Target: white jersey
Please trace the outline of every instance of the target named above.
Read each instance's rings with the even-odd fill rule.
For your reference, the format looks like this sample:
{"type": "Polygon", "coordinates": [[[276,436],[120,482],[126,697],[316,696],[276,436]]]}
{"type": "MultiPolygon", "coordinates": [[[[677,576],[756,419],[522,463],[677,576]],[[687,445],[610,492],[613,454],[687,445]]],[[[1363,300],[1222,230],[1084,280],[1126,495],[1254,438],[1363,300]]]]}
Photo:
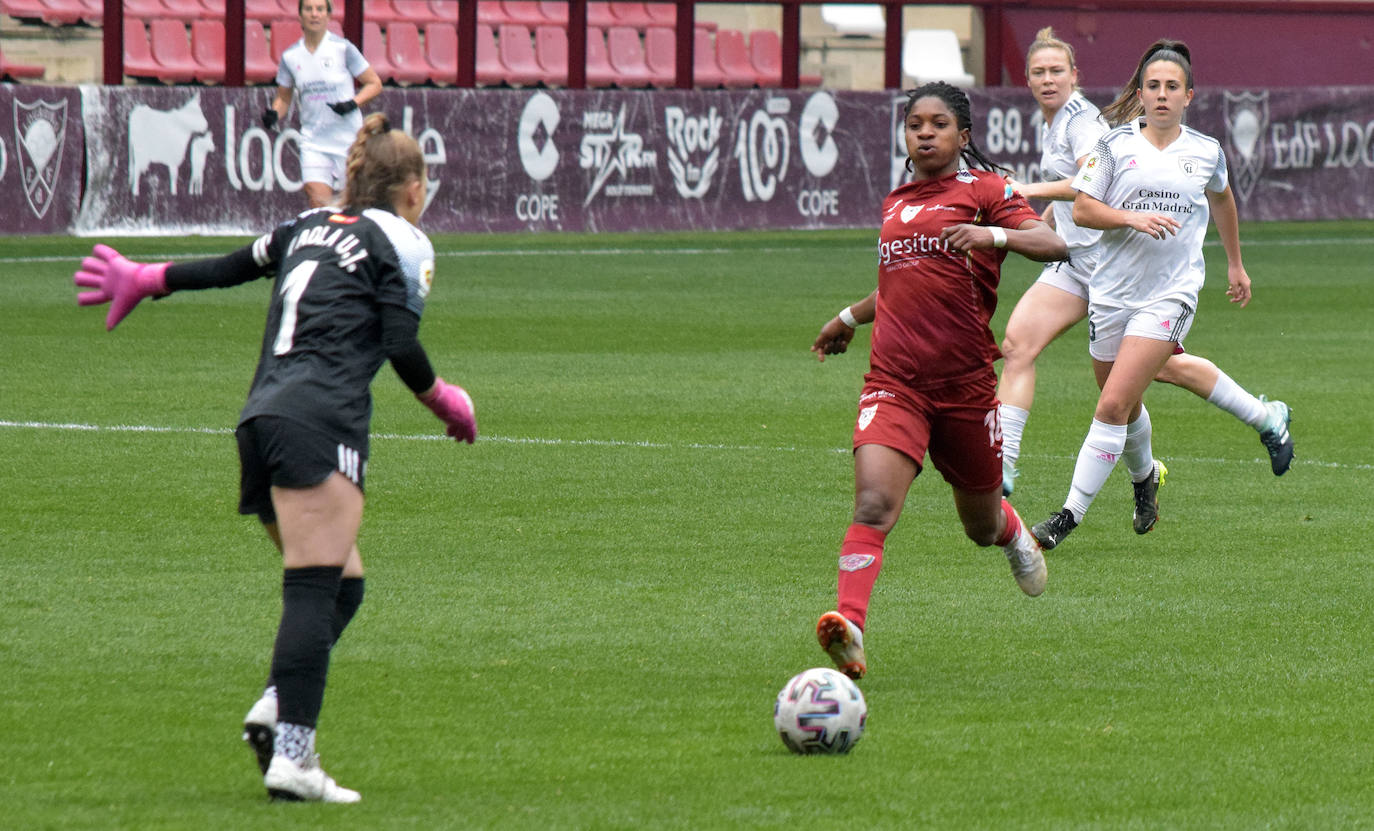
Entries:
{"type": "Polygon", "coordinates": [[[1176,234],[1161,240],[1127,227],[1103,231],[1099,247],[1099,261],[1091,279],[1090,294],[1092,304],[1117,308],[1139,308],[1161,300],[1179,300],[1194,309],[1205,274],[1202,246],[1210,214],[1206,191],[1221,192],[1227,188],[1228,172],[1224,153],[1218,140],[1183,125],[1179,137],[1161,151],[1141,135],[1139,119],[1110,130],[1099,141],[1073,182],[1073,187],[1115,208],[1168,215],[1182,223],[1176,234]]]}
{"type": "MultiPolygon", "coordinates": [[[[1109,129],[1098,108],[1076,89],[1049,123],[1041,126],[1041,140],[1042,152],[1040,164],[1042,180],[1055,181],[1074,178],[1078,172],[1078,161],[1091,153],[1097,142],[1109,129]]],[[[1071,259],[1079,259],[1079,253],[1098,243],[1102,231],[1080,227],[1074,223],[1072,216],[1072,201],[1056,200],[1050,203],[1056,231],[1069,247],[1071,259]]]]}
{"type": "Polygon", "coordinates": [[[362,114],[357,110],[340,117],[328,105],[350,99],[355,95],[354,79],[370,67],[358,49],[348,40],[327,31],[313,54],[307,49],[303,38],[284,50],[279,64],[276,81],[279,86],[294,88],[300,116],[303,149],[341,155],[347,152],[362,125],[362,114]]]}

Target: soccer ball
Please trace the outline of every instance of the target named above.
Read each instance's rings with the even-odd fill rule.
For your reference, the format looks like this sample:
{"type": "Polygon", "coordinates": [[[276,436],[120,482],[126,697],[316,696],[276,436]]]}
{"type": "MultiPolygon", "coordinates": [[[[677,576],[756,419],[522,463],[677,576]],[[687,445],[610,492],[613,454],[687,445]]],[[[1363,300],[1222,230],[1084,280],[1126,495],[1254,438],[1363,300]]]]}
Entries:
{"type": "Polygon", "coordinates": [[[783,743],[793,752],[799,754],[843,754],[849,752],[862,736],[867,718],[867,704],[859,688],[847,676],[832,668],[811,668],[793,677],[777,695],[774,713],[774,723],[783,743]]]}

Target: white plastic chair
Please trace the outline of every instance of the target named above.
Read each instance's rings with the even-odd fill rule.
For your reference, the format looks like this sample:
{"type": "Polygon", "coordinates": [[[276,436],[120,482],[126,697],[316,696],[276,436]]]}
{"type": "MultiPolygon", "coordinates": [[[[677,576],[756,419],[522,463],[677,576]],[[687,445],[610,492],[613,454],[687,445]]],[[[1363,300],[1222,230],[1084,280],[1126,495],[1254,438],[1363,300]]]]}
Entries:
{"type": "Polygon", "coordinates": [[[904,36],[902,56],[902,71],[918,85],[935,81],[943,81],[959,87],[970,87],[974,85],[974,77],[965,71],[957,35],[953,30],[928,30],[908,30],[904,36]]]}
{"type": "Polygon", "coordinates": [[[821,14],[823,22],[835,28],[838,34],[845,36],[862,36],[883,35],[886,26],[883,6],[876,4],[832,4],[821,4],[821,14]]]}

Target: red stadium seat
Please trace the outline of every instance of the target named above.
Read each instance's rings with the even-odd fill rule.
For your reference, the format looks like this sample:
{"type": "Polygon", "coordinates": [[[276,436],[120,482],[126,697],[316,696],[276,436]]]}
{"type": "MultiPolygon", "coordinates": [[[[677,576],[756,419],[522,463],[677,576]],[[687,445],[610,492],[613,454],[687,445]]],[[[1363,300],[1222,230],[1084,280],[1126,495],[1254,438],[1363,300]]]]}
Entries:
{"type": "Polygon", "coordinates": [[[549,23],[566,26],[568,19],[568,2],[565,0],[540,0],[539,5],[541,13],[549,23]]]}
{"type": "Polygon", "coordinates": [[[396,20],[414,23],[417,27],[443,19],[432,9],[429,0],[391,0],[391,4],[396,14],[396,20]]]}
{"type": "Polygon", "coordinates": [[[697,27],[694,32],[694,63],[693,74],[695,86],[701,88],[719,88],[725,84],[726,77],[717,60],[715,44],[711,32],[705,28],[697,27]]]}
{"type": "Polygon", "coordinates": [[[185,24],[179,20],[163,18],[151,21],[149,32],[151,53],[158,67],[157,76],[159,80],[170,83],[185,83],[196,79],[198,67],[191,52],[185,24]]]}
{"type": "Polygon", "coordinates": [[[98,27],[103,25],[103,9],[104,5],[103,0],[84,0],[85,13],[82,18],[88,25],[98,27]]]}
{"type": "Polygon", "coordinates": [[[590,0],[586,4],[586,14],[588,26],[595,26],[603,28],[616,25],[617,21],[610,9],[611,3],[604,0],[600,2],[590,0]]]}
{"type": "Polygon", "coordinates": [[[158,16],[188,22],[205,17],[205,8],[198,2],[186,2],[186,0],[163,0],[162,9],[158,16]]]}
{"type": "Polygon", "coordinates": [[[618,0],[609,4],[611,14],[618,26],[628,26],[641,32],[654,22],[642,2],[625,2],[618,0]]]}
{"type": "Polygon", "coordinates": [[[223,19],[226,13],[225,0],[200,0],[200,5],[211,18],[216,18],[223,19]]]}
{"type": "Polygon", "coordinates": [[[271,23],[270,36],[271,55],[274,63],[280,63],[281,56],[289,47],[302,39],[302,30],[298,19],[279,19],[271,23]]]}
{"type": "Polygon", "coordinates": [[[616,71],[610,62],[603,31],[600,27],[588,25],[587,29],[585,54],[586,60],[586,69],[585,78],[587,87],[592,88],[612,87],[617,81],[616,71]]]}
{"type": "Polygon", "coordinates": [[[394,8],[390,0],[368,0],[363,4],[365,21],[375,21],[385,27],[393,21],[400,19],[400,15],[394,8]]]}
{"type": "Polygon", "coordinates": [[[430,0],[431,11],[436,20],[448,22],[456,23],[458,19],[459,6],[457,0],[430,0]]]}
{"type": "Polygon", "coordinates": [[[725,86],[729,88],[750,88],[758,85],[758,78],[752,65],[743,32],[736,29],[720,28],[716,34],[716,43],[717,61],[725,76],[725,86]]]}
{"type": "Polygon", "coordinates": [[[272,59],[265,28],[261,20],[249,19],[245,21],[245,83],[258,84],[274,82],[278,66],[272,59]]]}
{"type": "Polygon", "coordinates": [[[662,88],[672,87],[676,81],[676,35],[674,29],[658,26],[652,26],[645,31],[644,44],[646,65],[650,73],[650,80],[653,85],[662,88]]]}
{"type": "Polygon", "coordinates": [[[422,84],[429,80],[431,72],[420,41],[419,30],[414,22],[397,20],[390,23],[386,30],[386,56],[392,68],[392,80],[402,85],[422,84]]]}
{"type": "Polygon", "coordinates": [[[507,21],[523,25],[531,29],[549,22],[541,10],[539,3],[534,0],[502,0],[502,9],[507,21]]]}
{"type": "Polygon", "coordinates": [[[778,87],[781,83],[781,60],[780,37],[776,31],[769,29],[759,29],[751,32],[749,38],[749,50],[750,60],[761,87],[778,87]]]}
{"type": "Polygon", "coordinates": [[[424,33],[424,43],[427,61],[430,66],[430,79],[437,84],[447,86],[456,83],[458,68],[458,39],[455,25],[449,22],[433,22],[425,26],[424,33]]]}
{"type": "Polygon", "coordinates": [[[125,74],[137,78],[156,78],[158,67],[152,56],[145,24],[140,18],[126,18],[124,22],[124,54],[123,59],[125,74]]]}
{"type": "Polygon", "coordinates": [[[245,0],[245,16],[250,19],[269,22],[281,17],[283,13],[279,4],[274,0],[245,0]]]}
{"type": "Polygon", "coordinates": [[[644,50],[638,30],[629,26],[616,26],[608,30],[606,46],[611,65],[616,73],[616,85],[623,88],[644,88],[651,85],[651,73],[646,63],[644,50]]]}
{"type": "Polygon", "coordinates": [[[565,86],[568,80],[568,44],[566,28],[558,25],[546,24],[535,28],[535,54],[546,83],[553,85],[565,86]]]}
{"type": "Polygon", "coordinates": [[[0,80],[6,80],[33,79],[42,78],[46,71],[44,66],[18,63],[8,61],[0,51],[0,80]]]}
{"type": "Polygon", "coordinates": [[[206,83],[223,83],[225,75],[225,28],[223,20],[213,19],[202,19],[191,22],[191,40],[192,54],[198,66],[197,80],[206,83]]]}
{"type": "Polygon", "coordinates": [[[543,72],[537,61],[530,31],[523,24],[507,23],[499,27],[497,33],[497,42],[499,57],[506,70],[505,79],[511,86],[533,86],[544,80],[543,72]]]}
{"type": "Polygon", "coordinates": [[[504,9],[500,0],[479,0],[477,10],[477,19],[479,23],[490,25],[493,29],[503,23],[511,22],[506,18],[504,9]]]}
{"type": "Polygon", "coordinates": [[[646,13],[650,19],[650,26],[666,26],[675,29],[676,23],[676,8],[673,3],[665,2],[646,2],[644,5],[646,13]]]}
{"type": "Polygon", "coordinates": [[[496,42],[495,31],[491,25],[478,23],[476,35],[476,62],[475,72],[477,84],[485,86],[499,85],[505,83],[505,68],[501,62],[496,42]]]}
{"type": "Polygon", "coordinates": [[[159,0],[124,0],[124,13],[126,18],[135,17],[150,19],[166,16],[166,6],[159,0]]]}
{"type": "Polygon", "coordinates": [[[43,0],[41,19],[46,23],[53,26],[61,26],[74,25],[82,23],[87,12],[83,0],[43,0]]]}
{"type": "Polygon", "coordinates": [[[41,21],[46,11],[46,4],[41,0],[9,0],[0,4],[0,12],[17,19],[32,22],[41,21]]]}
{"type": "Polygon", "coordinates": [[[380,24],[376,21],[365,21],[364,22],[362,53],[372,68],[383,82],[391,81],[393,69],[387,56],[387,51],[380,24]]]}

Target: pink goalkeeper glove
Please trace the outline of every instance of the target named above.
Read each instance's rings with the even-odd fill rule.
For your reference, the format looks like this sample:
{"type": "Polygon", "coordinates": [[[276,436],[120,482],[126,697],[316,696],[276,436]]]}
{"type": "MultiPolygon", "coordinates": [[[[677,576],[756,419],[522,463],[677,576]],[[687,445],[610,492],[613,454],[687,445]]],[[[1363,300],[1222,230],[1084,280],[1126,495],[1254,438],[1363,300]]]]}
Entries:
{"type": "Polygon", "coordinates": [[[82,306],[111,303],[106,319],[107,332],[111,330],[145,297],[166,295],[165,273],[170,263],[142,264],[128,260],[111,247],[98,243],[93,249],[93,255],[83,259],[80,270],[74,274],[74,282],[77,286],[96,289],[96,291],[78,293],[78,304],[82,306]]]}
{"type": "Polygon", "coordinates": [[[477,425],[474,406],[472,400],[466,391],[460,386],[449,384],[441,378],[436,377],[435,385],[429,393],[416,396],[424,404],[442,421],[447,425],[447,435],[457,440],[472,444],[477,436],[477,425]]]}

